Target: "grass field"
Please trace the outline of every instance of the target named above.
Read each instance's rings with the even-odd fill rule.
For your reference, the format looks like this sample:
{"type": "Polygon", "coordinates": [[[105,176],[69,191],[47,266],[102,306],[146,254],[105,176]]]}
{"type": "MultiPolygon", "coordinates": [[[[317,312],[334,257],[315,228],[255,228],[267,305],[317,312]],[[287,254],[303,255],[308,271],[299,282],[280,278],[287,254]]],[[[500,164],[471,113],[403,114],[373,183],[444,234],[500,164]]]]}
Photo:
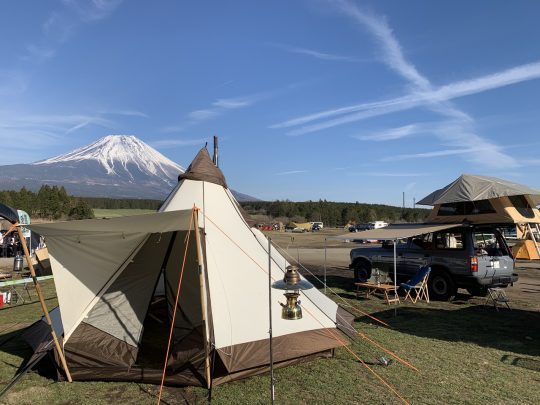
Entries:
{"type": "Polygon", "coordinates": [[[137,209],[93,209],[94,214],[96,218],[111,218],[124,216],[137,215],[146,214],[155,212],[155,210],[137,209]]]}
{"type": "MultiPolygon", "coordinates": [[[[387,381],[410,403],[433,404],[537,404],[540,379],[540,313],[528,306],[513,302],[513,310],[497,312],[491,307],[484,307],[481,300],[464,295],[449,303],[401,304],[395,317],[394,309],[378,298],[356,299],[348,278],[333,275],[327,280],[346,302],[389,323],[391,328],[378,326],[375,322],[357,312],[356,328],[416,366],[419,373],[395,362],[387,367],[376,365],[376,359],[386,354],[361,338],[349,347],[387,381]]],[[[339,348],[334,358],[324,359],[276,370],[276,397],[278,403],[298,403],[302,404],[323,403],[341,404],[362,403],[386,404],[403,403],[379,381],[344,348],[339,348]]],[[[75,382],[71,384],[46,378],[34,371],[22,378],[0,401],[7,404],[95,404],[122,403],[153,404],[156,400],[157,386],[129,383],[75,382]]],[[[0,386],[6,384],[31,352],[18,337],[22,328],[38,318],[41,312],[36,297],[32,292],[32,302],[0,310],[0,386]]],[[[269,402],[269,383],[267,374],[215,387],[213,391],[213,402],[217,404],[256,404],[269,402]]],[[[199,388],[165,388],[164,403],[205,403],[207,391],[199,388]]],[[[55,291],[51,280],[43,283],[49,309],[56,305],[55,291]]]]}

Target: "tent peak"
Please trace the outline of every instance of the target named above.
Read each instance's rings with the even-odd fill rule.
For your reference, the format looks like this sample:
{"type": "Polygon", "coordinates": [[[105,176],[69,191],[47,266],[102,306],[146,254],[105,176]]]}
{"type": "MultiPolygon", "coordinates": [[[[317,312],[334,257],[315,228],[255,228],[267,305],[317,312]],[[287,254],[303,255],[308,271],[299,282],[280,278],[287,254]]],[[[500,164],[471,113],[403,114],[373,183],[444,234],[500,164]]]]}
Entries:
{"type": "Polygon", "coordinates": [[[216,167],[211,158],[205,146],[198,153],[185,172],[179,175],[178,180],[180,181],[186,179],[204,181],[220,185],[226,188],[228,188],[224,174],[218,167],[216,167]]]}

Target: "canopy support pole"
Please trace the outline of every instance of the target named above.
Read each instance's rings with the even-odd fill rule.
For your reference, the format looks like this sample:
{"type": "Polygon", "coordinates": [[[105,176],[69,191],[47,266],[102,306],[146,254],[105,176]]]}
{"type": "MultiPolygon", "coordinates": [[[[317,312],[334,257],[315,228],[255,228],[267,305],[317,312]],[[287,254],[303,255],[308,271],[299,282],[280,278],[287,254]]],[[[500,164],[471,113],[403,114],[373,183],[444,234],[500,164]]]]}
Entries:
{"type": "Polygon", "coordinates": [[[271,238],[268,238],[268,277],[269,275],[268,281],[269,307],[268,305],[269,315],[269,349],[270,371],[270,377],[271,403],[274,404],[275,402],[275,385],[273,367],[273,345],[272,322],[272,285],[271,266],[272,262],[271,251],[271,238]]]}
{"type": "Polygon", "coordinates": [[[31,275],[40,303],[46,321],[49,326],[51,335],[54,341],[55,347],[66,375],[68,381],[72,383],[72,378],[67,365],[63,350],[54,329],[42,292],[41,287],[37,279],[36,275],[29,252],[25,237],[19,224],[17,224],[17,230],[23,251],[30,270],[31,275]]]}
{"type": "Polygon", "coordinates": [[[203,337],[205,349],[205,373],[207,381],[207,387],[209,391],[211,388],[210,359],[208,345],[207,322],[207,318],[206,314],[207,310],[206,304],[206,300],[204,295],[205,291],[204,285],[203,266],[202,248],[200,234],[198,218],[198,209],[194,207],[192,212],[194,223],[194,228],[196,243],[199,277],[200,286],[201,304],[203,331],[203,337]]]}
{"type": "MultiPolygon", "coordinates": [[[[397,239],[394,239],[393,249],[394,251],[394,299],[398,301],[397,286],[397,239]]],[[[394,316],[397,316],[397,306],[395,306],[394,309],[394,316]]]]}
{"type": "Polygon", "coordinates": [[[325,236],[324,243],[324,293],[326,296],[327,290],[326,292],[327,288],[327,239],[325,236]]]}

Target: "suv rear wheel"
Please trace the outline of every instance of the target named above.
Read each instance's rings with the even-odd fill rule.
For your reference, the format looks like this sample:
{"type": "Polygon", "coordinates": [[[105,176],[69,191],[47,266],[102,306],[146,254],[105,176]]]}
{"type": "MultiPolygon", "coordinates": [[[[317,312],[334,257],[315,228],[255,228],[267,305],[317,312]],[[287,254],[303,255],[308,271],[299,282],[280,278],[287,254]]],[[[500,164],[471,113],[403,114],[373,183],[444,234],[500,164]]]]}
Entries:
{"type": "Polygon", "coordinates": [[[457,291],[455,284],[450,276],[446,272],[442,271],[435,271],[430,274],[428,281],[428,286],[430,299],[443,301],[447,301],[454,297],[457,291]]]}

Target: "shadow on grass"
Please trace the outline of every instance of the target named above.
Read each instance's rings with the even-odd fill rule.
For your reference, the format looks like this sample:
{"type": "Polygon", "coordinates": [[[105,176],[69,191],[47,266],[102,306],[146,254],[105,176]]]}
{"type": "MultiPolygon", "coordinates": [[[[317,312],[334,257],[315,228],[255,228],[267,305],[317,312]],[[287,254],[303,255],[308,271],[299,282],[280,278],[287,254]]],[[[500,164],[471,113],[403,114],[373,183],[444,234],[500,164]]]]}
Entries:
{"type": "MultiPolygon", "coordinates": [[[[532,356],[540,356],[540,346],[537,342],[540,338],[540,312],[516,309],[497,312],[491,307],[478,305],[455,309],[407,307],[398,307],[397,316],[393,317],[395,309],[390,309],[373,314],[383,319],[391,319],[392,328],[400,332],[420,337],[455,342],[473,343],[483,347],[487,347],[532,356]]],[[[364,317],[357,320],[366,323],[370,321],[364,317]]]]}
{"type": "Polygon", "coordinates": [[[530,370],[540,372],[540,360],[533,359],[529,358],[525,358],[511,355],[505,355],[501,357],[501,362],[530,370]]]}

